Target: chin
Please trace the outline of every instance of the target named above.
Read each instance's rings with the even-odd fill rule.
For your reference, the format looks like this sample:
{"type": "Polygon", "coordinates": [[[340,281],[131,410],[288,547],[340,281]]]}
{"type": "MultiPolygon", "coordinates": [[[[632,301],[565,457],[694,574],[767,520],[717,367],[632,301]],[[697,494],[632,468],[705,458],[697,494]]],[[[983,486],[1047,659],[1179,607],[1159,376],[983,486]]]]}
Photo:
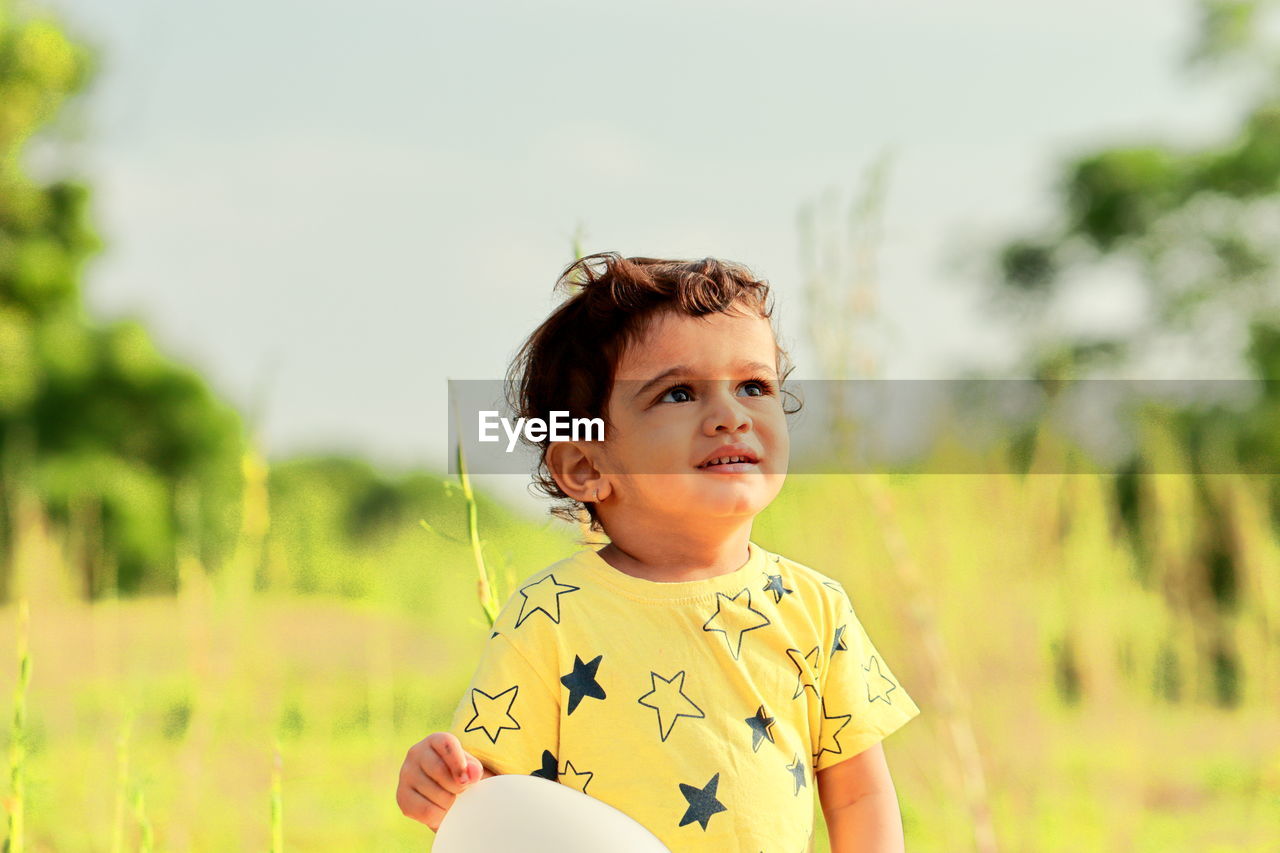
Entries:
{"type": "Polygon", "coordinates": [[[721,494],[704,494],[695,503],[699,510],[705,514],[716,516],[741,516],[758,514],[773,500],[773,490],[768,491],[757,488],[735,490],[723,489],[721,494]]]}

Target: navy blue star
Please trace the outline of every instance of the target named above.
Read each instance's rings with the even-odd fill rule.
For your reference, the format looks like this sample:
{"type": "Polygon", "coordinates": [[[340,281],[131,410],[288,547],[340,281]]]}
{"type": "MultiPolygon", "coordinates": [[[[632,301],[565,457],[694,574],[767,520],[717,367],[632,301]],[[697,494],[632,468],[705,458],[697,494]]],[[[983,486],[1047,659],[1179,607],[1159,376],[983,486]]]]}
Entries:
{"type": "Polygon", "coordinates": [[[829,657],[834,657],[835,652],[840,651],[847,651],[848,649],[843,636],[847,626],[843,624],[836,629],[833,643],[829,657]]]}
{"type": "Polygon", "coordinates": [[[569,690],[570,694],[567,714],[572,714],[584,696],[588,696],[599,699],[604,699],[606,695],[604,690],[596,679],[596,673],[603,656],[599,655],[589,663],[584,663],[576,653],[573,671],[560,679],[561,683],[569,690]]]}
{"type": "Polygon", "coordinates": [[[807,777],[806,769],[799,757],[798,754],[794,754],[793,763],[787,766],[787,770],[792,773],[795,787],[793,792],[793,796],[798,796],[800,788],[807,785],[806,777],[807,777]]]}
{"type": "Polygon", "coordinates": [[[542,766],[537,770],[533,771],[530,775],[547,779],[551,781],[558,781],[558,763],[556,757],[552,754],[550,750],[544,750],[542,754],[542,766]]]}
{"type": "Polygon", "coordinates": [[[683,783],[678,784],[688,803],[688,807],[679,824],[680,827],[697,820],[705,832],[710,817],[715,813],[728,810],[716,797],[719,773],[717,772],[703,788],[683,783]]]}
{"type": "Polygon", "coordinates": [[[784,594],[792,594],[794,590],[784,587],[782,575],[767,575],[768,581],[762,591],[773,591],[776,603],[780,602],[784,594]]]}
{"type": "Polygon", "coordinates": [[[766,715],[763,705],[761,705],[754,716],[744,719],[752,731],[752,741],[753,751],[757,751],[761,741],[767,738],[771,743],[775,742],[771,732],[771,728],[775,722],[775,718],[766,715]]]}

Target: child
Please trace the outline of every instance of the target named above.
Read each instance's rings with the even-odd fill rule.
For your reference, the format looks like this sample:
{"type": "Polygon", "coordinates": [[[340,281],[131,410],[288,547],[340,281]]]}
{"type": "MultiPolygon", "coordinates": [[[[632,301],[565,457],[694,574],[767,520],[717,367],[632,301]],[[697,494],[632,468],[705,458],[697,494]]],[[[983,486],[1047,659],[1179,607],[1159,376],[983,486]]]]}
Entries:
{"type": "Polygon", "coordinates": [[[759,546],[750,539],[753,520],[779,493],[788,468],[789,441],[780,388],[791,368],[773,333],[768,287],[739,265],[713,259],[685,262],[602,254],[584,257],[564,271],[559,285],[585,273],[580,289],[530,336],[512,366],[515,415],[548,420],[553,409],[604,420],[604,441],[542,441],[537,485],[562,502],[551,511],[567,518],[581,505],[611,542],[599,550],[585,549],[529,576],[500,611],[470,687],[458,705],[449,731],[433,734],[409,750],[396,796],[403,813],[436,829],[457,793],[484,776],[513,773],[540,776],[584,791],[638,820],[672,850],[801,852],[812,845],[815,782],[834,851],[903,850],[899,805],[879,741],[920,713],[865,633],[842,586],[824,574],[759,546]]]}

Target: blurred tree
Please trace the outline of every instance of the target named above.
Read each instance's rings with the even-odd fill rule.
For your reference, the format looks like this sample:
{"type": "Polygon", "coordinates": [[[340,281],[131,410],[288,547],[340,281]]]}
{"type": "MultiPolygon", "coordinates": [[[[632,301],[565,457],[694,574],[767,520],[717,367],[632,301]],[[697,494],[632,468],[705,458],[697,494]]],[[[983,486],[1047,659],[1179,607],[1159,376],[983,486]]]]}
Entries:
{"type": "Polygon", "coordinates": [[[1193,69],[1235,69],[1252,77],[1252,105],[1223,142],[1200,149],[1153,143],[1104,149],[1080,155],[1065,166],[1059,182],[1059,220],[1041,232],[1012,239],[999,250],[996,302],[1002,308],[1052,319],[1064,300],[1083,287],[1097,288],[1099,277],[1080,274],[1106,264],[1134,273],[1116,278],[1115,288],[1139,287],[1144,316],[1133,329],[1105,332],[1058,329],[1031,343],[1026,359],[1037,376],[1085,375],[1137,363],[1163,342],[1197,354],[1196,365],[1211,369],[1238,365],[1263,379],[1265,363],[1252,355],[1258,342],[1280,330],[1280,291],[1275,282],[1280,245],[1280,47],[1266,41],[1266,14],[1276,12],[1276,0],[1199,0],[1200,26],[1186,63],[1193,69]]]}
{"type": "MultiPolygon", "coordinates": [[[[216,561],[235,533],[243,441],[239,415],[212,395],[198,373],[163,359],[140,323],[125,319],[101,327],[86,319],[79,283],[85,261],[101,246],[88,221],[89,190],[69,179],[38,184],[27,176],[22,158],[27,144],[89,80],[93,63],[86,49],[70,41],[53,18],[11,0],[0,0],[0,446],[9,480],[0,491],[0,548],[9,551],[12,493],[19,479],[43,499],[51,516],[62,523],[96,527],[98,550],[82,554],[85,593],[172,588],[174,581],[175,489],[182,480],[194,483],[200,495],[199,529],[185,531],[201,548],[205,561],[216,561]]],[[[0,573],[0,590],[7,598],[10,578],[0,573]]]]}
{"type": "Polygon", "coordinates": [[[1174,452],[1150,441],[1123,464],[1115,483],[1116,516],[1134,543],[1142,581],[1169,594],[1171,604],[1200,637],[1198,666],[1211,673],[1218,703],[1229,706],[1238,700],[1239,669],[1231,645],[1231,617],[1241,609],[1240,548],[1230,520],[1237,508],[1204,474],[1240,469],[1269,474],[1272,521],[1280,530],[1280,479],[1274,476],[1280,445],[1280,289],[1280,46],[1273,41],[1279,0],[1200,0],[1198,33],[1185,61],[1190,69],[1241,74],[1251,87],[1250,106],[1221,143],[1200,148],[1154,143],[1105,148],[1079,155],[1062,169],[1056,222],[1041,231],[1010,240],[997,253],[995,304],[1012,312],[1038,318],[1049,333],[1031,342],[1024,358],[1028,371],[1054,394],[1073,379],[1118,373],[1171,351],[1189,355],[1187,370],[1205,370],[1205,379],[1231,372],[1261,380],[1261,394],[1244,409],[1202,400],[1144,406],[1141,420],[1174,443],[1174,452]],[[1106,281],[1116,288],[1137,287],[1144,310],[1135,327],[1123,330],[1053,328],[1064,301],[1106,281]],[[1155,522],[1162,511],[1158,488],[1141,475],[1165,471],[1169,458],[1183,458],[1190,464],[1193,518],[1179,519],[1176,528],[1192,531],[1190,554],[1179,553],[1153,531],[1170,529],[1155,522]],[[1126,274],[1105,280],[1098,274],[1105,265],[1126,274]]]}

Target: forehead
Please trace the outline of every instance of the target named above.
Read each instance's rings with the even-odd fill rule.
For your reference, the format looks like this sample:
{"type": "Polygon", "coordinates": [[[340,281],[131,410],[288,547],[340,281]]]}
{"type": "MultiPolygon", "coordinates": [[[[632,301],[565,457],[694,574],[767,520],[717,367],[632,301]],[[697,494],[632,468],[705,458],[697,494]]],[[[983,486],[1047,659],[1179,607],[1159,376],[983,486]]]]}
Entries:
{"type": "Polygon", "coordinates": [[[653,317],[638,341],[624,351],[615,372],[615,379],[648,379],[657,373],[676,365],[686,365],[699,372],[707,372],[708,379],[742,362],[755,361],[771,366],[776,365],[776,344],[769,320],[754,314],[732,314],[716,313],[695,317],[680,313],[664,312],[653,317]]]}

